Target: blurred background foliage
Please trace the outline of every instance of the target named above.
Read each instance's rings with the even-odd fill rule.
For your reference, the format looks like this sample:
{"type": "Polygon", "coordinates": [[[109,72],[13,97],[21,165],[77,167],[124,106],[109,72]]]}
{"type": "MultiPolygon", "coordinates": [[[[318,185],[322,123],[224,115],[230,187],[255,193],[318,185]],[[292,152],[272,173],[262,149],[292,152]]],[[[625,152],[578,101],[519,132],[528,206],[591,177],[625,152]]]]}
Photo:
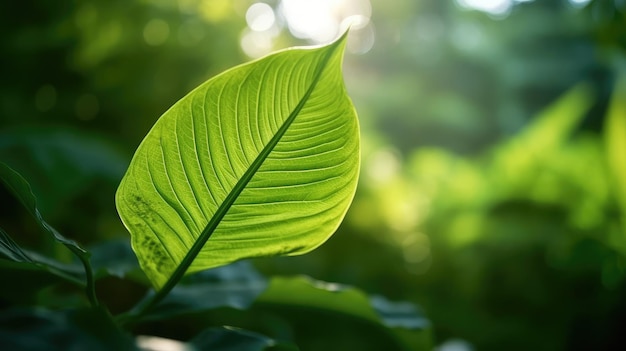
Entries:
{"type": "MultiPolygon", "coordinates": [[[[359,113],[363,136],[362,169],[359,191],[340,231],[315,252],[301,257],[261,259],[253,262],[264,274],[308,274],[318,279],[353,284],[373,293],[421,304],[432,323],[434,340],[440,350],[598,350],[624,344],[626,336],[626,18],[625,0],[310,0],[101,0],[48,1],[25,0],[0,3],[0,73],[0,160],[14,167],[31,183],[45,217],[63,233],[85,244],[127,236],[114,210],[114,192],[136,146],[160,114],[195,86],[225,69],[287,46],[326,43],[351,24],[352,31],[344,67],[347,87],[359,113]]],[[[3,191],[0,216],[2,227],[11,233],[20,233],[19,241],[39,250],[54,250],[29,234],[34,228],[3,191]]],[[[117,288],[119,300],[136,293],[117,288]]]]}

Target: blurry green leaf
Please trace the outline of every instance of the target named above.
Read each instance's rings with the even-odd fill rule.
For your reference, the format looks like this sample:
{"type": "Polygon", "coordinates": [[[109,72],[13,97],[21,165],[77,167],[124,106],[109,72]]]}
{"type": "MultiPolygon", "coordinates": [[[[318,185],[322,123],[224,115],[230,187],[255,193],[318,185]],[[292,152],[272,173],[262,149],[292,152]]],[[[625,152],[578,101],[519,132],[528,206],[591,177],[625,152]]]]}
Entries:
{"type": "Polygon", "coordinates": [[[388,350],[425,350],[430,349],[430,335],[428,330],[430,323],[416,307],[409,303],[393,303],[381,297],[369,297],[361,291],[354,288],[334,283],[321,282],[304,277],[287,278],[283,277],[276,277],[271,280],[269,288],[259,297],[257,303],[261,305],[286,306],[309,318],[313,311],[324,313],[329,321],[344,317],[363,322],[375,327],[378,331],[388,335],[395,342],[395,346],[389,345],[388,350]]]}
{"type": "Polygon", "coordinates": [[[39,210],[48,218],[60,209],[60,204],[64,204],[84,191],[97,180],[103,180],[113,186],[119,182],[128,163],[128,156],[119,150],[117,146],[99,135],[81,130],[59,127],[21,127],[0,131],[0,160],[19,172],[24,177],[28,179],[33,191],[38,197],[39,210]]]}
{"type": "Polygon", "coordinates": [[[15,171],[3,163],[0,163],[0,180],[6,187],[34,218],[41,229],[52,236],[57,241],[67,246],[70,250],[78,255],[88,257],[88,253],[78,245],[75,241],[68,239],[63,236],[47,223],[43,218],[37,207],[36,200],[34,195],[28,182],[15,171]]]}
{"type": "Polygon", "coordinates": [[[192,339],[189,343],[193,350],[199,350],[234,351],[261,351],[265,350],[286,351],[297,351],[298,349],[295,345],[283,342],[279,342],[260,334],[232,327],[224,327],[220,328],[210,328],[204,331],[192,339]]]}
{"type": "Polygon", "coordinates": [[[133,251],[128,240],[126,238],[122,239],[112,240],[95,244],[89,248],[91,255],[91,264],[96,278],[100,278],[108,275],[123,278],[129,274],[138,271],[139,267],[137,259],[133,251]]]}
{"type": "MultiPolygon", "coordinates": [[[[45,271],[63,279],[79,285],[84,285],[84,282],[79,278],[83,273],[80,267],[64,264],[55,260],[45,257],[21,248],[1,227],[0,229],[0,268],[5,269],[9,268],[27,271],[45,271]]],[[[23,278],[28,279],[25,275],[23,278]]]]}
{"type": "Polygon", "coordinates": [[[622,208],[622,212],[626,217],[626,97],[626,74],[622,74],[614,91],[605,126],[605,135],[607,154],[609,166],[615,183],[615,192],[622,208]]]}
{"type": "Polygon", "coordinates": [[[0,228],[0,258],[11,260],[17,262],[34,263],[30,257],[21,249],[17,243],[14,242],[4,230],[0,228]]]}
{"type": "Polygon", "coordinates": [[[79,350],[107,351],[112,350],[136,350],[133,340],[116,326],[110,316],[104,309],[97,308],[69,311],[52,311],[40,309],[12,309],[3,311],[0,315],[0,350],[38,351],[43,350],[54,351],[79,350]]]}
{"type": "Polygon", "coordinates": [[[119,214],[132,235],[132,242],[141,266],[155,287],[167,291],[185,274],[223,265],[247,257],[303,254],[319,246],[335,231],[345,214],[355,192],[359,167],[359,139],[356,113],[346,93],[342,78],[341,65],[346,36],[334,43],[320,48],[286,50],[232,69],[206,82],[178,102],[158,120],[139,147],[118,189],[116,202],[119,214]]]}
{"type": "Polygon", "coordinates": [[[298,351],[297,346],[289,343],[276,341],[261,334],[233,327],[214,327],[206,329],[188,342],[184,342],[165,338],[150,336],[141,336],[137,337],[137,343],[141,350],[150,351],[170,351],[174,349],[182,351],[197,351],[201,350],[222,351],[262,351],[266,350],[281,351],[298,351]]]}
{"type": "Polygon", "coordinates": [[[75,241],[65,238],[44,220],[37,207],[36,200],[28,182],[12,169],[3,163],[0,163],[0,180],[6,187],[26,209],[33,217],[40,228],[52,237],[58,242],[64,245],[79,258],[85,269],[85,273],[87,282],[88,295],[91,302],[95,305],[96,301],[92,283],[92,273],[89,261],[90,254],[79,246],[75,241]]]}
{"type": "Polygon", "coordinates": [[[188,276],[167,295],[162,302],[144,316],[141,320],[154,320],[165,319],[181,315],[201,313],[208,310],[224,307],[239,309],[247,309],[267,287],[267,280],[255,270],[248,261],[239,261],[232,264],[204,271],[188,276]]]}
{"type": "Polygon", "coordinates": [[[593,100],[593,94],[589,86],[585,85],[578,85],[567,92],[555,102],[535,117],[527,127],[508,142],[503,149],[504,154],[503,157],[513,158],[520,157],[524,159],[530,157],[539,157],[547,154],[562,144],[571,134],[581,121],[590,107],[593,100]]]}

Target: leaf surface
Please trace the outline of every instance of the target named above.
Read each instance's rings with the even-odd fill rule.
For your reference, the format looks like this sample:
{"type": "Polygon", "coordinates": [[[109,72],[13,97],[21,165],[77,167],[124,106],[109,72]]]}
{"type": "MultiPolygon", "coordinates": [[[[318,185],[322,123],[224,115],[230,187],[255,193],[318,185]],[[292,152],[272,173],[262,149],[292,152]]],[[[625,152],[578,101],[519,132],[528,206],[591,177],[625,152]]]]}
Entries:
{"type": "Polygon", "coordinates": [[[207,81],[179,101],[159,119],[138,148],[116,194],[116,203],[119,214],[132,236],[132,244],[141,266],[156,288],[171,287],[185,274],[219,266],[244,258],[277,255],[294,255],[306,253],[320,245],[335,231],[345,214],[355,192],[359,167],[359,140],[356,113],[343,84],[341,69],[345,37],[327,46],[311,49],[288,49],[227,71],[207,81]]]}
{"type": "MultiPolygon", "coordinates": [[[[306,326],[310,322],[309,328],[323,327],[315,324],[321,317],[326,320],[325,327],[331,326],[331,334],[334,330],[333,323],[340,324],[338,335],[329,336],[325,334],[325,338],[347,338],[351,342],[355,342],[350,336],[349,324],[356,322],[369,325],[368,334],[361,337],[369,343],[377,340],[374,336],[387,338],[389,342],[385,349],[407,351],[432,349],[430,337],[430,323],[417,306],[408,302],[392,302],[380,296],[369,296],[362,291],[351,286],[314,280],[303,276],[295,277],[273,277],[267,290],[254,302],[257,308],[267,307],[271,310],[283,311],[290,316],[290,324],[296,326],[306,326]]],[[[315,329],[315,338],[320,338],[320,330],[315,329]]],[[[357,329],[360,333],[365,330],[357,329]]]]}
{"type": "MultiPolygon", "coordinates": [[[[36,198],[32,191],[30,185],[21,175],[4,163],[0,162],[0,181],[7,188],[32,216],[41,230],[52,237],[55,241],[62,244],[70,250],[81,262],[84,268],[86,284],[86,288],[90,302],[94,305],[98,305],[93,284],[93,275],[89,260],[91,254],[85,250],[77,243],[73,240],[66,238],[44,220],[38,208],[36,198]]],[[[52,261],[48,261],[48,266],[53,267],[52,261]]],[[[38,262],[43,263],[43,257],[38,262]]]]}

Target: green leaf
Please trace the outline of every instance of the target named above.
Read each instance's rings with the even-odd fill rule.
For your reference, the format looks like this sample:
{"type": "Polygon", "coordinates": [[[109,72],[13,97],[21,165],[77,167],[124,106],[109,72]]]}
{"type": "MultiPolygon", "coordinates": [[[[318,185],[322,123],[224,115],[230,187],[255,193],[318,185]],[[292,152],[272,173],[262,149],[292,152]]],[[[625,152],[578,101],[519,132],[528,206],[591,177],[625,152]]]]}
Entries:
{"type": "Polygon", "coordinates": [[[121,238],[97,243],[89,248],[91,255],[91,263],[96,279],[98,279],[109,276],[113,276],[119,278],[125,278],[129,276],[139,275],[143,277],[143,281],[147,283],[145,278],[141,272],[135,255],[131,248],[128,238],[121,238]],[[135,274],[137,272],[140,274],[135,274]]]}
{"type": "Polygon", "coordinates": [[[90,256],[88,252],[81,247],[74,241],[66,238],[44,220],[37,207],[36,199],[29,184],[21,175],[5,164],[0,162],[0,180],[5,186],[26,209],[33,217],[40,228],[58,242],[64,245],[79,258],[85,269],[86,284],[87,294],[93,306],[97,304],[92,276],[92,272],[89,260],[90,256]]]}
{"type": "Polygon", "coordinates": [[[223,327],[219,328],[210,328],[202,332],[191,340],[188,344],[195,350],[237,351],[262,351],[266,350],[285,351],[297,351],[298,349],[295,345],[283,342],[276,341],[261,334],[237,328],[229,327],[223,327]]]}
{"type": "Polygon", "coordinates": [[[241,310],[247,309],[268,286],[267,279],[257,272],[248,261],[240,261],[232,264],[204,271],[187,277],[166,296],[161,303],[142,317],[142,321],[166,319],[182,315],[203,313],[209,310],[226,307],[241,310]]]}
{"type": "Polygon", "coordinates": [[[75,241],[68,239],[63,236],[45,221],[42,216],[37,207],[36,199],[27,181],[18,173],[4,163],[0,163],[0,180],[6,187],[34,218],[41,229],[49,234],[57,241],[67,246],[73,252],[79,255],[87,255],[87,252],[78,245],[75,241]]]}
{"type": "Polygon", "coordinates": [[[44,271],[63,279],[84,287],[84,282],[80,279],[83,273],[80,267],[63,263],[27,250],[22,248],[0,227],[0,269],[13,269],[23,271],[44,271]]]}
{"type": "Polygon", "coordinates": [[[24,126],[0,130],[0,160],[19,172],[29,182],[34,194],[38,195],[37,204],[39,209],[48,219],[53,218],[67,209],[77,197],[99,185],[99,192],[114,191],[128,164],[130,157],[119,150],[119,146],[96,133],[64,127],[59,127],[47,126],[24,126]]]}
{"type": "Polygon", "coordinates": [[[346,93],[342,78],[341,65],[346,36],[327,46],[311,49],[289,49],[229,70],[207,81],[178,102],[159,119],[138,148],[116,194],[116,202],[119,214],[132,236],[132,244],[141,266],[156,288],[168,292],[183,275],[250,257],[304,254],[322,244],[339,226],[355,193],[360,160],[358,126],[355,110],[346,93]]]}
{"type": "Polygon", "coordinates": [[[12,309],[3,311],[0,315],[0,350],[36,351],[43,350],[57,351],[74,350],[137,350],[132,338],[120,330],[115,324],[108,312],[102,308],[91,308],[68,311],[52,311],[41,309],[12,309]]]}
{"type": "Polygon", "coordinates": [[[175,340],[151,336],[141,336],[137,337],[137,344],[143,350],[161,351],[172,350],[190,351],[201,350],[224,351],[298,351],[297,346],[286,342],[277,341],[261,334],[237,328],[225,326],[226,327],[215,327],[209,328],[203,331],[187,343],[175,340]]]}
{"type": "MultiPolygon", "coordinates": [[[[296,319],[305,317],[297,322],[292,321],[291,325],[302,325],[309,320],[315,320],[315,314],[320,318],[326,320],[328,324],[341,320],[342,328],[340,333],[342,338],[348,338],[347,342],[355,342],[348,335],[347,322],[354,321],[368,325],[371,341],[379,340],[375,333],[390,339],[392,343],[387,345],[386,350],[400,350],[404,351],[427,350],[431,349],[430,332],[430,323],[416,306],[407,302],[392,302],[380,296],[371,297],[358,289],[340,284],[318,281],[305,277],[274,277],[271,281],[269,287],[257,300],[255,307],[267,306],[292,312],[296,319]]],[[[316,330],[316,338],[321,338],[320,330],[316,330]]],[[[360,338],[368,338],[361,335],[360,338]]]]}

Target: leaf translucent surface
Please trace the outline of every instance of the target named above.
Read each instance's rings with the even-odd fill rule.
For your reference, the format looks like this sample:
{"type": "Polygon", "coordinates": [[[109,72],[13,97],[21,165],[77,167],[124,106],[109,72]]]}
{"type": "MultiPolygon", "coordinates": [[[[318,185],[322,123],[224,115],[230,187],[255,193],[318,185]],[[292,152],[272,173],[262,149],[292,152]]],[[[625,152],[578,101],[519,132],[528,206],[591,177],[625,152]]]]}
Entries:
{"type": "Polygon", "coordinates": [[[305,253],[322,244],[337,229],[355,193],[360,162],[358,125],[356,113],[343,84],[341,65],[346,36],[328,46],[311,49],[288,49],[227,71],[207,81],[178,102],[159,119],[138,148],[116,194],[116,202],[119,214],[132,236],[132,244],[142,268],[157,288],[162,287],[182,263],[192,260],[186,274],[222,265],[244,258],[277,255],[295,255],[305,253]],[[188,255],[196,246],[199,252],[188,255]]]}

